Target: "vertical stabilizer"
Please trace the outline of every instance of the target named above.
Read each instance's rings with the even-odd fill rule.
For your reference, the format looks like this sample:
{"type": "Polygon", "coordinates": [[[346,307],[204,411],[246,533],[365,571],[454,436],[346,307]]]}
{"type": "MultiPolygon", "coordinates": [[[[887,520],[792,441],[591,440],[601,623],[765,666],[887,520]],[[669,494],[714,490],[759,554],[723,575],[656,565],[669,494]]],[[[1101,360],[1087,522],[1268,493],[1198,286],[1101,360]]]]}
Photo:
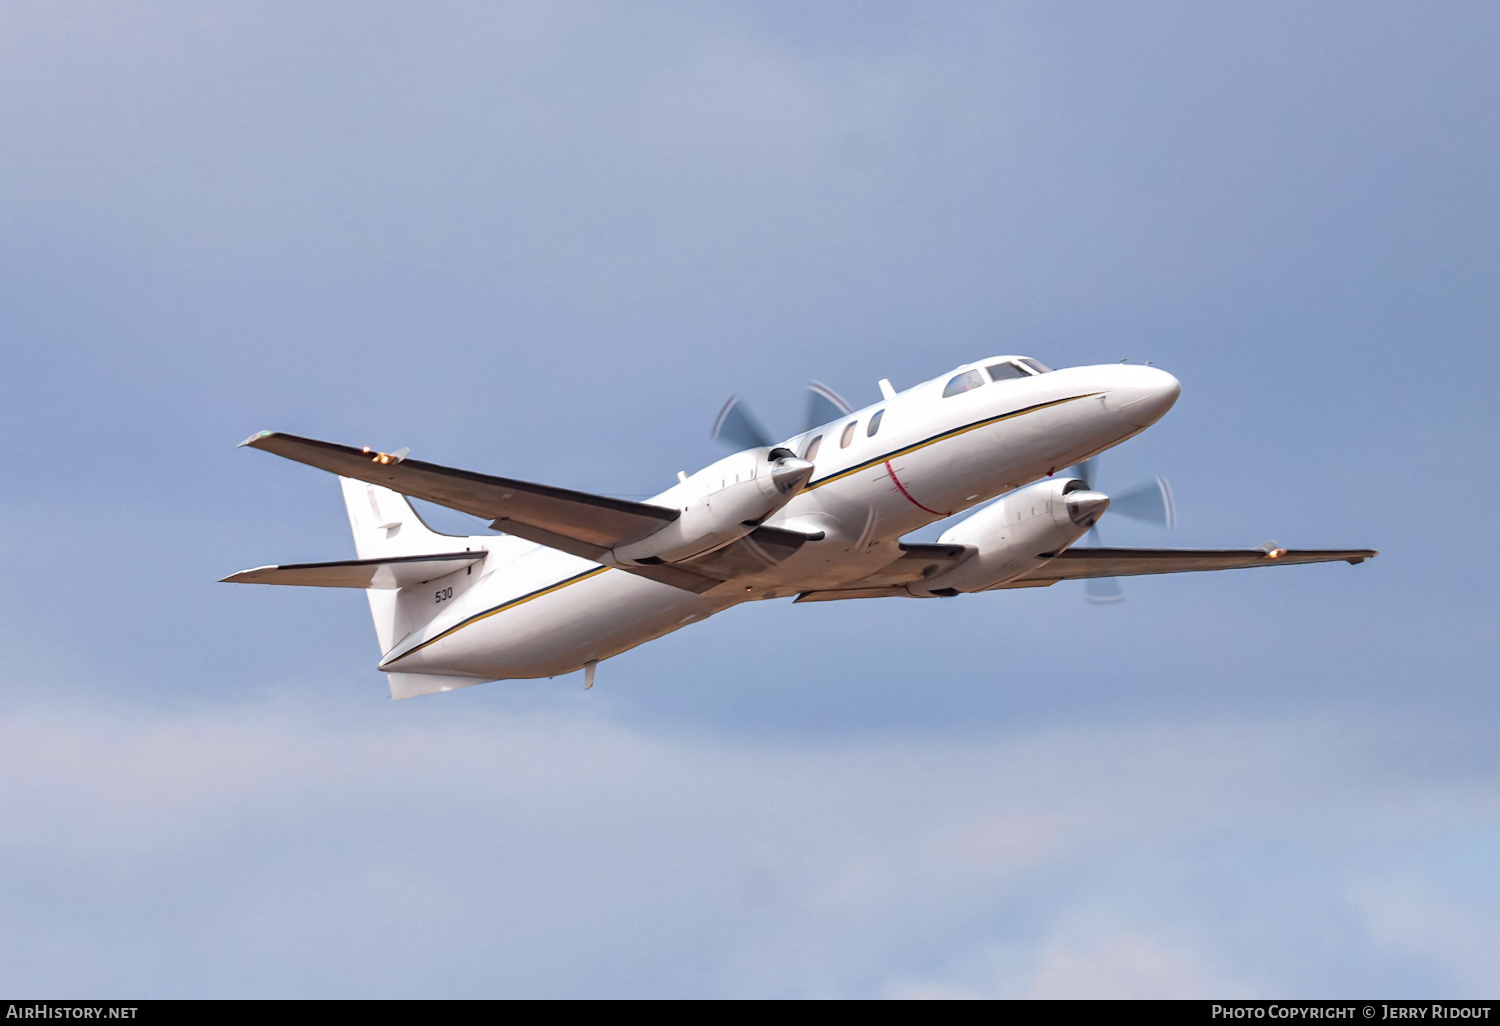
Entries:
{"type": "Polygon", "coordinates": [[[454,537],[433,531],[419,517],[405,496],[386,488],[348,478],[339,477],[359,559],[367,559],[426,554],[453,550],[454,537]]]}
{"type": "MultiPolygon", "coordinates": [[[[470,538],[437,533],[422,522],[405,496],[389,489],[348,478],[339,477],[358,557],[363,560],[462,551],[470,546],[470,538]]],[[[411,610],[404,608],[402,591],[387,589],[371,589],[366,591],[382,655],[388,652],[415,626],[411,610]]],[[[429,617],[431,611],[424,603],[422,613],[429,617]]]]}

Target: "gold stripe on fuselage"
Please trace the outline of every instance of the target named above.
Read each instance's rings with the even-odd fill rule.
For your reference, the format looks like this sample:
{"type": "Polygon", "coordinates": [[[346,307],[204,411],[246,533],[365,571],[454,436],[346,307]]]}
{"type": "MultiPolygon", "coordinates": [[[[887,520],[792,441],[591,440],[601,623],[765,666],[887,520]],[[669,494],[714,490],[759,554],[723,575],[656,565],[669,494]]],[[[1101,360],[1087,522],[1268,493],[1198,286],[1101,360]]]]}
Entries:
{"type": "Polygon", "coordinates": [[[392,663],[405,658],[471,624],[505,611],[573,584],[598,575],[612,568],[604,566],[600,566],[513,599],[467,618],[387,662],[392,663]]]}

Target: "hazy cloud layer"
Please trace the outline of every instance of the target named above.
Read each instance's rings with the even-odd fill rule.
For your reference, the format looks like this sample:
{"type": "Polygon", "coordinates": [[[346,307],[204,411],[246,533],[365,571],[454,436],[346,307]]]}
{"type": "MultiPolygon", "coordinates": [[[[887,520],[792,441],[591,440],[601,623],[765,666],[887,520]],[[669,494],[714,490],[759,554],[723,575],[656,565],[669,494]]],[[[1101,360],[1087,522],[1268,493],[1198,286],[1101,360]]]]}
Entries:
{"type": "Polygon", "coordinates": [[[894,737],[832,743],[728,743],[619,727],[577,705],[560,712],[351,718],[294,703],[165,716],[49,708],[8,713],[2,726],[5,793],[5,983],[28,992],[80,994],[856,995],[1142,996],[1489,993],[1500,980],[1492,922],[1500,901],[1491,866],[1500,837],[1500,782],[1492,772],[1407,773],[1391,760],[1443,742],[1390,724],[1357,725],[1303,717],[1236,722],[1161,722],[974,738],[894,737]],[[1335,940],[1344,962],[1328,976],[1326,950],[1335,940]]]}

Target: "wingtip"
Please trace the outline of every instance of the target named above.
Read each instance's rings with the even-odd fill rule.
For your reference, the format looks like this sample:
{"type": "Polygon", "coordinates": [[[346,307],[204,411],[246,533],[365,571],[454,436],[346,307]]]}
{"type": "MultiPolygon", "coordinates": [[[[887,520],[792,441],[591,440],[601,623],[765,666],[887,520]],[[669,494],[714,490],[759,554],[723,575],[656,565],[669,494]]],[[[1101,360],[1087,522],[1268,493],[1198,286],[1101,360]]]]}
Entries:
{"type": "Polygon", "coordinates": [[[237,447],[244,447],[249,446],[254,447],[255,442],[273,435],[277,433],[269,430],[262,430],[253,434],[237,445],[237,447]]]}

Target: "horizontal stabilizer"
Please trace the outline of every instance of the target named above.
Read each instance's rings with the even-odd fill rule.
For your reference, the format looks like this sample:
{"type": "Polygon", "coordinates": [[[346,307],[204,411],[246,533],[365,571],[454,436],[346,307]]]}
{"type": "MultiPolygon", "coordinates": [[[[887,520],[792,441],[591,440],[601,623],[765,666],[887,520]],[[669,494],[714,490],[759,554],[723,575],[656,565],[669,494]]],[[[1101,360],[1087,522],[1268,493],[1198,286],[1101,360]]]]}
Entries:
{"type": "Polygon", "coordinates": [[[388,590],[408,587],[441,577],[483,561],[486,552],[465,552],[347,561],[266,566],[239,572],[222,580],[226,583],[245,583],[388,590]]]}

